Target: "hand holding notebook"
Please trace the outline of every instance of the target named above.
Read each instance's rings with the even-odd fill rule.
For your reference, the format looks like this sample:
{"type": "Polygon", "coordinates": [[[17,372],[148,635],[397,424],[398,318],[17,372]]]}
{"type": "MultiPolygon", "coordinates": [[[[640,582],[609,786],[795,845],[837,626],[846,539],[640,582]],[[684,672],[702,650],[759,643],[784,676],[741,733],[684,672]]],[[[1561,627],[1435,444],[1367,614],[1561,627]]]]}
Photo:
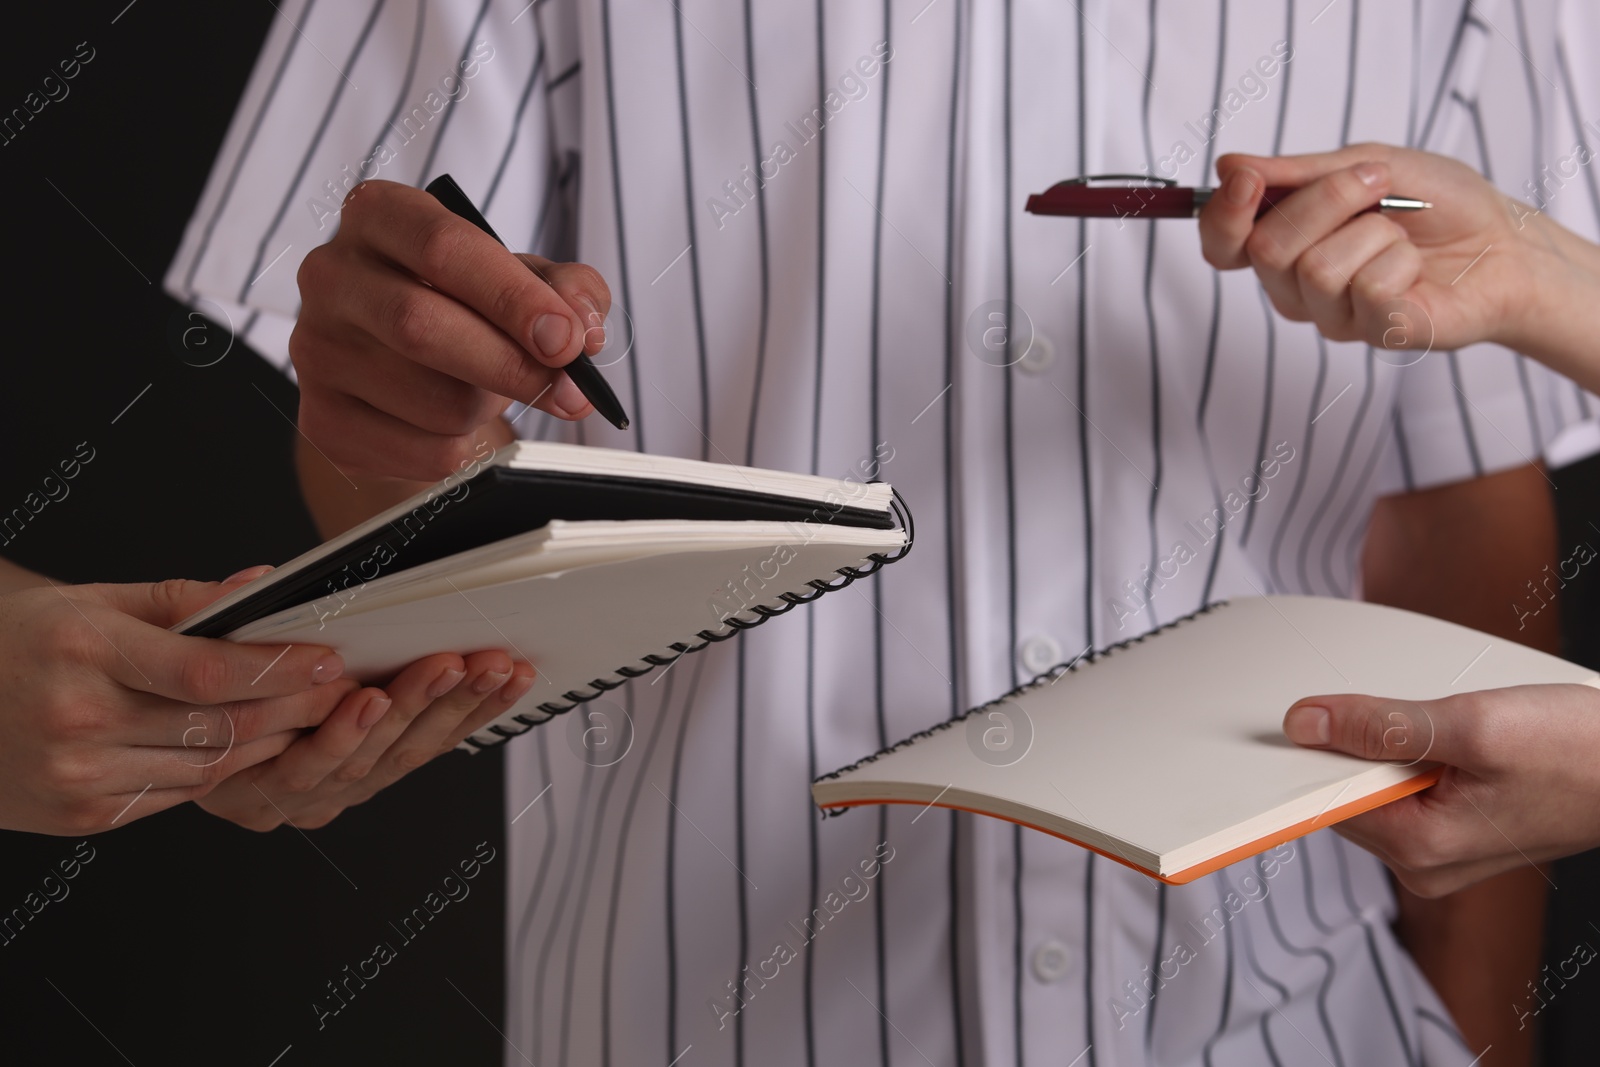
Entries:
{"type": "Polygon", "coordinates": [[[889,486],[572,445],[519,442],[233,593],[178,626],[183,633],[276,644],[313,641],[338,649],[352,678],[381,680],[428,653],[503,649],[538,669],[533,688],[521,701],[467,740],[473,747],[491,746],[653,670],[829,592],[902,557],[911,547],[909,516],[889,486]]]}
{"type": "Polygon", "coordinates": [[[883,803],[934,804],[996,816],[1065,838],[1170,883],[1181,884],[1278,844],[1426,788],[1439,778],[1425,719],[1392,719],[1391,749],[1405,760],[1375,763],[1335,752],[1298,748],[1282,736],[1284,709],[1311,692],[1366,691],[1418,702],[1462,691],[1542,682],[1600,686],[1594,672],[1503,639],[1397,609],[1321,597],[1274,596],[1227,601],[1140,638],[1046,673],[1011,693],[821,779],[812,788],[821,808],[883,803]]]}

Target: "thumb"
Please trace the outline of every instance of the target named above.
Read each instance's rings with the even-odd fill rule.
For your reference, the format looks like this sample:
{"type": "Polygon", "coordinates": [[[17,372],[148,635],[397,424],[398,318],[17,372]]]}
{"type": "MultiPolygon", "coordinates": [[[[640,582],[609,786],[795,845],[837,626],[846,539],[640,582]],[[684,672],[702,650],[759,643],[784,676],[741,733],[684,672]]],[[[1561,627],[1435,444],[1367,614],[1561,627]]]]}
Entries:
{"type": "Polygon", "coordinates": [[[1288,739],[1302,746],[1342,752],[1366,759],[1415,763],[1426,761],[1457,763],[1458,710],[1451,705],[1454,698],[1428,702],[1407,701],[1361,695],[1332,695],[1307,698],[1293,705],[1284,716],[1283,729],[1288,739]]]}
{"type": "Polygon", "coordinates": [[[220,582],[209,582],[175,579],[157,583],[97,584],[58,588],[75,599],[93,600],[152,625],[169,628],[272,570],[271,566],[263,565],[241,571],[220,582]]]}

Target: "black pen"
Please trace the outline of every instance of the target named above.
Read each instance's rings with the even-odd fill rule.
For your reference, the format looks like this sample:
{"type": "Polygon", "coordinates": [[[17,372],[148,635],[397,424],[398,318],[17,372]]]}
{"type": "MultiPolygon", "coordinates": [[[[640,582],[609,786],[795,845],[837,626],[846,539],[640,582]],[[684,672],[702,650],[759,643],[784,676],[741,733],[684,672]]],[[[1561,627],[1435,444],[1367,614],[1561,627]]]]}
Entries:
{"type": "MultiPolygon", "coordinates": [[[[607,421],[620,430],[628,429],[629,419],[618,398],[587,353],[582,353],[563,368],[584,396],[607,421]]],[[[505,243],[493,229],[481,213],[448,174],[442,174],[424,188],[442,203],[448,210],[472,223],[505,247],[505,243]]]]}

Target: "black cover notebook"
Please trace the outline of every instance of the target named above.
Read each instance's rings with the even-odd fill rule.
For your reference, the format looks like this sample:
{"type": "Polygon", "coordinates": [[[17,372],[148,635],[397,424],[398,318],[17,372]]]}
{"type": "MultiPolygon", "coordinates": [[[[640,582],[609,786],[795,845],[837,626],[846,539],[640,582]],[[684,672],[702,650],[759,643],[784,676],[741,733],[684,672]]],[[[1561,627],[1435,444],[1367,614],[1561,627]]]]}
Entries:
{"type": "Polygon", "coordinates": [[[266,643],[315,642],[339,649],[352,677],[379,682],[412,660],[436,652],[502,648],[539,669],[534,690],[501,719],[472,738],[474,748],[494,744],[648,671],[832,590],[903,556],[911,544],[909,515],[889,486],[572,445],[519,442],[240,589],[175,628],[187,634],[266,643]]]}

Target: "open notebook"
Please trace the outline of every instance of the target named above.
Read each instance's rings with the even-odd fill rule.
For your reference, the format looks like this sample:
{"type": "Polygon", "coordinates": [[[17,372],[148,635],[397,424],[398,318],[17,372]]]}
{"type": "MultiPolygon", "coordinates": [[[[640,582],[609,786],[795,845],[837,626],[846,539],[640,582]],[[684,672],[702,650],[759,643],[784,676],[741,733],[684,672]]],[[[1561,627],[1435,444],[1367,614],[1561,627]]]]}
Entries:
{"type": "Polygon", "coordinates": [[[469,739],[469,747],[489,747],[654,669],[848,583],[902,557],[911,545],[910,516],[889,486],[564,444],[519,442],[247,585],[174,627],[181,633],[260,643],[316,643],[336,648],[345,659],[347,675],[378,682],[424,654],[501,648],[537,667],[535,687],[500,719],[469,739]]]}
{"type": "Polygon", "coordinates": [[[1064,838],[1172,884],[1179,884],[1434,784],[1440,769],[1425,762],[1429,727],[1424,718],[1391,739],[1415,745],[1415,759],[1399,765],[1294,746],[1281,735],[1282,716],[1296,700],[1316,694],[1354,692],[1417,700],[1519,684],[1568,682],[1600,686],[1595,673],[1501,638],[1405,611],[1365,603],[1316,597],[1270,596],[1226,601],[1139,638],[1047,672],[1007,695],[814,782],[813,799],[824,809],[891,803],[940,806],[1000,817],[1064,838]]]}

